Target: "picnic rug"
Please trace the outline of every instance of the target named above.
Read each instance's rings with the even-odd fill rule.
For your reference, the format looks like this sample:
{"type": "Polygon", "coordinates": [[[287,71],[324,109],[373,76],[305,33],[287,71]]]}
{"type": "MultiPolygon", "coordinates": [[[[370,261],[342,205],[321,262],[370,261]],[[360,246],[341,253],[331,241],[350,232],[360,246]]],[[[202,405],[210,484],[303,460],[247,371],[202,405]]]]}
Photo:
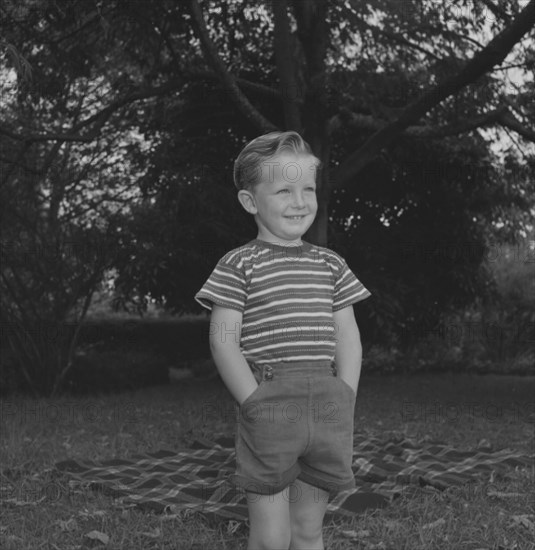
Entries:
{"type": "MultiPolygon", "coordinates": [[[[84,486],[114,497],[120,497],[123,503],[162,513],[200,512],[208,516],[245,521],[247,517],[247,506],[244,493],[229,483],[227,476],[233,473],[235,465],[234,438],[226,436],[218,436],[211,440],[203,437],[192,437],[186,448],[159,451],[97,462],[93,461],[69,460],[56,463],[55,468],[69,477],[71,487],[84,486]]],[[[420,489],[438,492],[449,487],[484,481],[496,474],[504,475],[509,469],[534,467],[535,456],[528,456],[508,449],[494,450],[488,448],[463,451],[436,441],[417,441],[403,437],[386,441],[356,432],[354,440],[353,469],[357,488],[337,494],[328,504],[326,518],[352,516],[367,509],[387,506],[393,499],[420,489]]]]}

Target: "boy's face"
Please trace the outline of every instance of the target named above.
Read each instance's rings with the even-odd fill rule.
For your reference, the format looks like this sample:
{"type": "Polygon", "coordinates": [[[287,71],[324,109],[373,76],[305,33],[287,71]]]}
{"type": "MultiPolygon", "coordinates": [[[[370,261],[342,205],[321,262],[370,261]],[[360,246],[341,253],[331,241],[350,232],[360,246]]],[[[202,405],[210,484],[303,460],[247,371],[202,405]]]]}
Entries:
{"type": "Polygon", "coordinates": [[[301,244],[301,236],[307,231],[314,221],[317,211],[316,188],[316,168],[313,157],[289,154],[283,154],[263,162],[261,167],[262,175],[259,182],[254,188],[252,192],[242,190],[238,193],[238,197],[243,207],[250,213],[254,215],[258,228],[258,239],[275,243],[296,245],[301,244]]]}

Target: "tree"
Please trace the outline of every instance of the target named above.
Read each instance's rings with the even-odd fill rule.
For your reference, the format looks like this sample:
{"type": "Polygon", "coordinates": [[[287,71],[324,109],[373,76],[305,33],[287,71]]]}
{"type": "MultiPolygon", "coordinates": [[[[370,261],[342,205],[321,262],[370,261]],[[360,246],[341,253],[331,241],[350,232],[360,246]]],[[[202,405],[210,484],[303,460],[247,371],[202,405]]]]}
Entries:
{"type": "MultiPolygon", "coordinates": [[[[33,71],[24,73],[18,87],[9,83],[6,66],[2,67],[5,76],[2,108],[3,130],[0,134],[1,156],[0,194],[2,207],[2,260],[0,284],[3,339],[2,374],[3,384],[15,369],[21,375],[24,386],[36,395],[55,395],[64,389],[64,383],[73,365],[80,329],[92,299],[113,259],[121,211],[133,195],[127,167],[115,162],[125,145],[120,142],[121,127],[97,140],[92,140],[104,123],[102,116],[91,114],[103,86],[103,80],[89,80],[83,71],[69,71],[59,77],[54,71],[64,60],[61,53],[46,58],[50,65],[48,74],[35,62],[33,71]],[[71,139],[59,130],[51,140],[47,128],[66,125],[80,129],[86,125],[83,116],[88,112],[87,118],[99,123],[80,139],[71,139]],[[40,89],[33,88],[30,78],[40,77],[40,89]]],[[[23,54],[23,41],[9,51],[17,69],[29,65],[23,54]]]]}
{"type": "MultiPolygon", "coordinates": [[[[326,168],[318,182],[319,209],[315,224],[310,231],[309,238],[318,244],[326,245],[329,200],[333,185],[338,188],[355,185],[355,178],[366,165],[405,131],[434,107],[471,84],[503,62],[511,50],[535,25],[535,2],[531,2],[483,48],[467,61],[455,60],[462,68],[426,90],[400,109],[390,121],[366,120],[365,124],[382,126],[355,151],[338,164],[331,180],[328,169],[331,153],[332,130],[339,122],[340,114],[329,119],[327,113],[327,49],[329,29],[329,14],[335,7],[326,0],[315,2],[291,2],[296,31],[292,37],[290,27],[290,16],[287,0],[274,0],[272,4],[273,18],[273,38],[284,111],[284,128],[300,131],[311,145],[316,155],[321,158],[326,168]],[[293,47],[298,43],[301,50],[299,73],[303,75],[302,88],[298,88],[298,74],[293,47]],[[289,92],[297,89],[297,96],[289,92]]],[[[276,127],[251,105],[220,58],[216,48],[209,35],[198,1],[191,0],[193,22],[206,58],[239,111],[260,131],[269,131],[276,127]]],[[[490,111],[461,127],[441,129],[441,133],[459,133],[490,123],[499,123],[518,132],[527,139],[535,142],[535,131],[521,125],[508,107],[513,104],[517,113],[522,109],[510,99],[498,109],[490,111]]],[[[369,24],[358,12],[366,10],[360,2],[350,2],[338,7],[350,22],[363,25],[388,36],[392,32],[369,24]]],[[[392,2],[376,2],[372,7],[393,9],[392,2]]],[[[420,137],[433,136],[433,131],[419,130],[420,137]]],[[[402,35],[394,35],[394,40],[403,40],[402,35]]],[[[487,6],[495,7],[490,1],[487,6]]]]}
{"type": "Polygon", "coordinates": [[[96,225],[83,226],[72,221],[72,211],[79,207],[72,198],[72,192],[89,171],[96,171],[94,166],[85,166],[75,170],[72,152],[68,148],[60,153],[43,176],[28,173],[28,166],[11,173],[9,181],[1,189],[0,196],[2,204],[1,243],[2,262],[0,284],[0,318],[3,334],[2,378],[5,385],[11,371],[22,374],[22,380],[13,380],[13,386],[25,385],[35,395],[57,395],[62,389],[67,375],[73,366],[75,351],[81,327],[94,293],[99,287],[106,269],[110,266],[114,247],[114,228],[113,217],[109,216],[104,228],[96,225]],[[62,212],[63,194],[70,195],[71,212],[62,212]]]}
{"type": "MultiPolygon", "coordinates": [[[[449,305],[465,301],[489,286],[480,270],[491,220],[500,201],[510,201],[514,217],[509,227],[511,235],[522,229],[530,206],[529,177],[532,155],[524,150],[534,137],[529,124],[535,90],[529,78],[507,90],[504,61],[527,74],[535,64],[529,45],[535,18],[535,0],[521,10],[511,1],[473,3],[396,2],[392,0],[329,2],[277,1],[251,4],[234,0],[179,3],[166,0],[159,4],[114,0],[101,7],[81,1],[44,1],[2,5],[4,42],[20,54],[19,73],[28,65],[32,70],[32,85],[20,85],[0,124],[5,189],[16,189],[29,174],[35,176],[27,200],[52,221],[66,208],[75,226],[106,226],[111,213],[121,212],[114,222],[115,264],[119,270],[118,287],[123,298],[149,293],[177,312],[192,308],[195,287],[219,253],[246,237],[247,221],[234,202],[228,177],[231,160],[247,139],[274,128],[299,130],[325,164],[318,185],[319,213],[307,239],[320,244],[333,243],[349,252],[354,267],[366,282],[377,276],[368,266],[381,267],[376,324],[392,328],[407,310],[420,294],[419,310],[434,319],[449,305]],[[430,238],[443,237],[439,223],[456,224],[455,239],[473,238],[478,245],[475,260],[460,271],[451,261],[443,266],[442,286],[450,292],[421,292],[431,274],[429,263],[416,284],[400,267],[399,246],[416,240],[415,226],[425,227],[430,238]],[[509,170],[500,168],[479,128],[501,128],[517,138],[523,159],[510,155],[509,170]],[[58,167],[93,158],[89,176],[51,186],[47,177],[58,167]],[[40,201],[36,175],[48,182],[52,200],[40,201]],[[218,230],[208,232],[200,220],[207,215],[218,230]],[[499,179],[506,172],[515,174],[510,186],[499,179]],[[484,47],[474,37],[494,34],[484,47]],[[76,194],[83,194],[88,205],[84,210],[76,194]],[[392,239],[394,226],[402,239],[392,239]]],[[[5,60],[5,69],[16,64],[13,56],[5,60]]]]}
{"type": "MultiPolygon", "coordinates": [[[[79,27],[87,28],[88,39],[94,39],[95,29],[103,25],[114,46],[123,38],[133,50],[129,55],[121,50],[120,57],[127,67],[136,62],[145,68],[152,58],[155,66],[137,82],[127,74],[117,79],[122,84],[115,89],[125,91],[99,111],[81,122],[66,134],[25,135],[24,140],[62,139],[90,141],[98,135],[111,114],[135,102],[175,93],[194,78],[217,79],[235,108],[256,132],[282,128],[300,130],[326,166],[318,185],[319,213],[307,239],[326,245],[329,205],[333,190],[358,184],[356,178],[362,168],[397,139],[426,139],[472,131],[483,126],[500,125],[517,133],[525,140],[534,141],[534,131],[523,122],[529,120],[530,113],[525,91],[508,95],[492,73],[518,44],[521,51],[516,53],[517,63],[527,71],[534,66],[524,38],[535,25],[535,7],[532,1],[521,11],[512,2],[496,5],[489,1],[471,4],[451,3],[445,6],[428,3],[381,0],[365,4],[355,1],[338,4],[324,0],[313,2],[277,0],[271,3],[272,22],[268,4],[259,4],[268,40],[252,28],[262,17],[252,17],[252,9],[238,2],[225,3],[222,10],[208,3],[212,25],[227,26],[217,41],[225,51],[220,51],[206,24],[198,0],[190,0],[191,17],[183,7],[164,3],[156,9],[144,8],[138,3],[114,2],[106,12],[84,8],[79,26],[73,8],[60,24],[68,30],[53,41],[54,45],[80,37],[79,27]],[[401,57],[393,62],[374,41],[372,48],[382,65],[399,75],[405,73],[415,78],[407,97],[393,106],[384,102],[369,114],[370,104],[362,108],[362,101],[349,101],[338,94],[334,102],[328,97],[336,73],[327,66],[332,37],[339,52],[358,45],[369,59],[369,35],[393,49],[401,57]],[[274,51],[276,68],[269,67],[269,84],[255,82],[229,71],[225,60],[236,46],[238,30],[257,41],[257,49],[274,51]],[[454,113],[443,109],[440,127],[413,126],[428,113],[470,86],[476,86],[480,80],[487,93],[483,110],[477,105],[469,119],[459,120],[454,113]],[[341,127],[348,124],[368,130],[367,138],[343,159],[333,157],[332,150],[341,127]],[[256,107],[250,93],[277,98],[282,104],[282,117],[273,122],[256,107]],[[200,71],[192,69],[196,54],[187,44],[190,35],[189,20],[196,31],[208,68],[200,71]],[[497,34],[484,47],[462,32],[464,28],[483,33],[489,14],[493,14],[492,30],[497,34]],[[145,38],[136,45],[131,42],[133,29],[145,38]],[[431,34],[439,46],[422,46],[431,34]],[[152,80],[166,83],[155,87],[147,85],[152,80]],[[361,112],[355,112],[352,103],[361,103],[361,112]],[[433,86],[425,82],[426,77],[438,82],[433,86]],[[152,23],[154,30],[142,26],[148,21],[152,23]],[[331,162],[336,166],[331,176],[329,168],[331,162]],[[80,128],[91,128],[80,136],[80,128]],[[455,50],[448,46],[448,41],[455,43],[455,50]],[[150,49],[141,52],[140,44],[150,49]],[[180,58],[177,51],[188,52],[180,58]],[[380,18],[380,24],[369,21],[380,18]]],[[[16,133],[5,127],[4,133],[16,138],[16,133]]],[[[359,70],[353,72],[355,78],[359,78],[359,70]]],[[[474,96],[482,96],[475,87],[474,96]]]]}
{"type": "MultiPolygon", "coordinates": [[[[272,4],[272,20],[267,6],[263,18],[244,13],[239,4],[230,4],[224,14],[209,10],[207,24],[197,2],[192,2],[192,19],[207,65],[192,81],[181,109],[167,109],[169,125],[158,123],[158,132],[165,132],[167,141],[182,139],[188,144],[188,161],[168,170],[161,163],[155,171],[166,176],[150,175],[153,193],[165,188],[162,211],[169,198],[168,189],[188,186],[175,172],[194,182],[192,166],[203,166],[202,150],[210,151],[210,163],[218,175],[231,173],[228,158],[233,156],[225,145],[221,157],[210,146],[231,127],[239,145],[256,132],[289,127],[302,132],[328,167],[330,162],[337,167],[332,175],[324,169],[319,193],[320,213],[308,239],[319,243],[334,242],[346,249],[361,274],[373,281],[372,266],[392,275],[382,283],[383,304],[373,303],[379,312],[376,320],[389,328],[409,332],[408,326],[433,324],[439,314],[493,288],[483,267],[492,221],[501,221],[497,206],[502,199],[517,204],[515,232],[526,223],[532,203],[525,192],[529,177],[519,161],[514,163],[513,178],[507,187],[484,139],[473,130],[495,124],[516,131],[528,141],[534,133],[515,118],[504,105],[513,106],[518,116],[528,121],[530,87],[506,94],[501,79],[483,72],[499,61],[530,26],[527,11],[504,31],[501,18],[492,25],[502,32],[478,53],[474,53],[474,43],[461,34],[462,27],[484,28],[486,13],[478,12],[458,21],[451,31],[446,9],[429,5],[401,15],[393,3],[377,2],[368,9],[359,4],[360,14],[349,4],[337,8],[328,3],[291,3],[291,13],[284,1],[272,4]],[[363,35],[381,36],[385,43],[372,42],[364,49],[358,70],[347,60],[327,71],[326,35],[337,37],[333,50],[341,50],[358,39],[347,31],[349,21],[363,35]],[[232,50],[232,29],[227,22],[240,20],[240,31],[264,53],[272,44],[273,57],[232,50]],[[461,266],[463,259],[435,261],[430,256],[447,254],[457,241],[462,247],[470,238],[469,261],[461,266]],[[388,206],[394,209],[394,219],[404,211],[395,235],[378,220],[388,206]],[[420,303],[419,315],[402,314],[415,307],[427,279],[437,282],[420,303]],[[368,22],[374,10],[388,8],[382,27],[368,22]],[[400,264],[419,271],[421,279],[410,289],[410,272],[400,274],[400,264]],[[224,100],[232,100],[240,119],[232,119],[224,100]],[[419,117],[432,107],[436,103],[426,122],[416,125],[419,117]],[[206,122],[197,116],[204,111],[218,114],[206,122]],[[407,264],[407,254],[422,256],[416,264],[407,264]],[[227,70],[233,55],[238,58],[233,75],[227,70]],[[428,80],[442,82],[425,94],[428,80]],[[405,28],[420,28],[409,41],[405,28]],[[267,20],[263,37],[253,33],[267,20]],[[454,56],[474,56],[466,65],[454,56]],[[432,224],[447,221],[447,233],[432,224]],[[178,132],[172,127],[185,125],[191,132],[178,132]],[[416,228],[426,227],[427,237],[422,239],[416,228]],[[211,29],[227,29],[214,39],[211,29]],[[432,272],[433,262],[441,270],[438,278],[432,272]],[[439,206],[442,217],[430,215],[439,206]],[[450,47],[446,39],[455,40],[455,48],[450,47]],[[426,159],[426,155],[436,156],[436,162],[426,159]],[[491,193],[491,199],[481,199],[485,193],[491,193]],[[357,167],[358,179],[350,174],[357,167]],[[400,57],[392,57],[392,47],[400,57]],[[434,48],[425,42],[439,43],[434,48]],[[331,233],[326,233],[329,218],[331,233]],[[465,88],[473,80],[472,90],[465,88]]],[[[160,270],[159,285],[146,285],[154,291],[180,269],[160,270]]],[[[528,69],[532,63],[527,51],[516,54],[528,69]]],[[[204,171],[201,180],[211,190],[218,189],[204,171]]],[[[207,272],[220,251],[219,247],[210,251],[207,272]]],[[[238,217],[229,200],[217,202],[238,217]]],[[[174,297],[171,303],[179,309],[189,305],[174,297]]],[[[188,205],[195,203],[194,193],[189,193],[188,205]]],[[[172,234],[173,222],[165,226],[172,234]]]]}

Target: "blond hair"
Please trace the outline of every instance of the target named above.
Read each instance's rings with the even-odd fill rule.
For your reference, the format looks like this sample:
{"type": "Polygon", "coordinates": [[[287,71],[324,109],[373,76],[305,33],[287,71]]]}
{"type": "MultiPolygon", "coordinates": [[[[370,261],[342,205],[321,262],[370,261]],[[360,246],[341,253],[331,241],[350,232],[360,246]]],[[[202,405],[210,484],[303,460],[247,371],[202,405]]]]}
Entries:
{"type": "Polygon", "coordinates": [[[295,131],[285,131],[287,132],[276,131],[258,137],[249,142],[241,151],[234,163],[234,183],[238,190],[246,189],[250,190],[260,182],[262,171],[262,163],[270,159],[283,152],[288,152],[297,155],[304,155],[311,156],[314,160],[315,168],[321,168],[321,161],[313,153],[311,148],[307,142],[295,131]]]}

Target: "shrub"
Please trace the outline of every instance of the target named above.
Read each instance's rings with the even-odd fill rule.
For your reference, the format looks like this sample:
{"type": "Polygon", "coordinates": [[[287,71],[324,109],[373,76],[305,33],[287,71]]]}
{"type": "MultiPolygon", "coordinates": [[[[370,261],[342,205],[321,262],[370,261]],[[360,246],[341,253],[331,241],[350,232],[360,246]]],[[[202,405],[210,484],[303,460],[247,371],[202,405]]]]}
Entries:
{"type": "Polygon", "coordinates": [[[78,394],[117,392],[127,390],[143,388],[149,386],[169,383],[168,372],[169,361],[163,356],[153,351],[136,346],[130,346],[111,349],[101,349],[95,348],[80,352],[76,355],[75,362],[67,380],[66,389],[71,393],[78,394]]]}

